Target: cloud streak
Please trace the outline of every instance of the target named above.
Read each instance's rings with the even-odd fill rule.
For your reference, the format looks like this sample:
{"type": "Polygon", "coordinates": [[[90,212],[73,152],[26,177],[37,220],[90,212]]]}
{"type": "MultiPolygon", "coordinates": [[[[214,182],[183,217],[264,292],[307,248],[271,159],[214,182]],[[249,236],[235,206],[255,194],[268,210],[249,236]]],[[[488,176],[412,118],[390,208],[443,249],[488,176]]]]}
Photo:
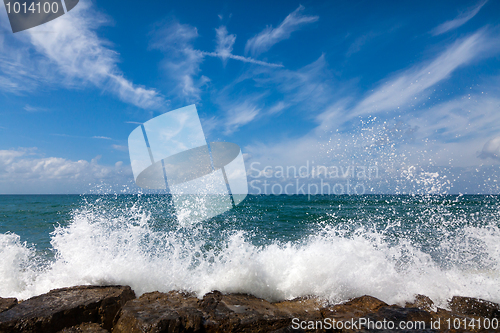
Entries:
{"type": "Polygon", "coordinates": [[[271,63],[261,61],[248,57],[230,54],[223,54],[215,52],[201,52],[201,54],[205,56],[216,57],[220,58],[224,61],[229,58],[235,60],[241,61],[243,62],[255,64],[263,66],[274,67],[285,67],[281,64],[271,63]]]}
{"type": "Polygon", "coordinates": [[[288,15],[278,27],[273,29],[271,25],[254,37],[248,40],[245,47],[245,53],[250,53],[255,56],[256,56],[269,50],[274,45],[283,40],[290,38],[291,34],[305,24],[316,22],[320,18],[317,16],[312,16],[302,15],[304,8],[301,4],[295,11],[288,15]]]}
{"type": "Polygon", "coordinates": [[[467,22],[474,17],[487,2],[489,0],[484,0],[479,2],[475,7],[471,8],[467,11],[457,16],[455,19],[447,21],[434,28],[431,32],[434,36],[442,34],[455,29],[461,26],[467,22]]]}
{"type": "Polygon", "coordinates": [[[194,103],[200,100],[203,89],[210,80],[207,76],[201,75],[201,71],[200,67],[206,57],[211,57],[220,58],[224,64],[230,59],[261,66],[272,67],[283,67],[283,65],[266,62],[247,57],[232,54],[234,44],[236,40],[236,35],[229,34],[225,26],[221,26],[216,29],[216,47],[214,52],[208,52],[199,50],[194,47],[194,42],[199,36],[197,28],[187,24],[182,24],[176,21],[174,21],[162,26],[154,33],[153,39],[150,45],[151,48],[161,50],[166,56],[164,64],[165,71],[173,82],[172,90],[172,96],[179,97],[187,103],[194,103]]]}
{"type": "Polygon", "coordinates": [[[416,66],[407,70],[391,79],[386,83],[375,89],[375,91],[362,100],[354,109],[352,115],[354,116],[370,114],[394,110],[400,108],[406,108],[410,102],[416,99],[429,88],[441,81],[447,78],[458,68],[466,64],[484,53],[493,42],[486,35],[484,31],[480,31],[472,35],[456,42],[427,65],[416,66]]]}
{"type": "Polygon", "coordinates": [[[116,95],[120,100],[145,109],[160,107],[164,102],[162,96],[155,90],[139,86],[126,79],[118,67],[118,54],[109,47],[109,43],[98,36],[95,31],[98,27],[108,23],[108,20],[93,9],[90,1],[83,0],[71,12],[45,24],[15,35],[13,42],[19,46],[15,56],[10,58],[4,54],[0,56],[0,69],[8,78],[12,78],[10,81],[3,76],[0,80],[0,85],[12,90],[17,89],[32,90],[40,83],[48,80],[54,83],[63,83],[65,87],[72,87],[90,84],[116,95]],[[40,55],[32,56],[27,56],[33,47],[40,55]],[[16,59],[21,54],[22,62],[16,59]]]}

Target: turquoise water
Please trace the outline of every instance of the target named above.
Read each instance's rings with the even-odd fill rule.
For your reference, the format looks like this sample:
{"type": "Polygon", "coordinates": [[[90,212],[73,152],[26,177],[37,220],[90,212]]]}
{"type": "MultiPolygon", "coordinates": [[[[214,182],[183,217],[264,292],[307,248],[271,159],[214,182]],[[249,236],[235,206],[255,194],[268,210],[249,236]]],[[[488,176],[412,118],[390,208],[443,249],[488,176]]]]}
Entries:
{"type": "Polygon", "coordinates": [[[353,196],[249,196],[242,204],[224,214],[200,223],[178,223],[168,195],[39,195],[17,196],[3,195],[0,201],[0,296],[28,297],[58,287],[80,284],[98,284],[117,283],[131,285],[138,294],[149,291],[179,289],[192,291],[201,296],[208,291],[216,289],[228,292],[245,292],[272,300],[286,299],[301,296],[316,295],[335,302],[369,293],[388,302],[401,302],[411,299],[415,293],[426,294],[439,303],[454,295],[464,295],[500,301],[500,237],[499,196],[472,195],[456,196],[405,196],[377,195],[353,196]]]}

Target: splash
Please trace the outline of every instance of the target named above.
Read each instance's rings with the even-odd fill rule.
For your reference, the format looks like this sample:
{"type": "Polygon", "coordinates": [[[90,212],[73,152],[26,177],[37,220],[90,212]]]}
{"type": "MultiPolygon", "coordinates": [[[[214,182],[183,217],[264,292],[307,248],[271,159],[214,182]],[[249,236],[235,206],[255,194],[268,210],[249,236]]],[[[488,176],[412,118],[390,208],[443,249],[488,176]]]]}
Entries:
{"type": "Polygon", "coordinates": [[[386,224],[376,220],[373,216],[362,221],[344,220],[336,214],[330,214],[311,224],[308,232],[292,241],[273,239],[255,241],[256,235],[233,224],[230,216],[209,223],[181,224],[174,218],[159,219],[160,214],[151,207],[137,202],[120,205],[99,199],[74,211],[70,225],[57,226],[51,235],[52,257],[45,257],[14,234],[0,234],[0,297],[12,296],[23,299],[46,292],[54,288],[85,284],[115,284],[130,285],[138,295],[151,291],[187,290],[196,293],[200,297],[212,290],[247,293],[273,301],[313,295],[335,302],[367,294],[391,303],[403,303],[417,294],[424,294],[430,297],[439,305],[444,306],[448,298],[454,295],[478,297],[496,302],[500,301],[498,286],[500,282],[500,229],[496,221],[483,221],[476,213],[471,216],[456,214],[451,218],[443,205],[434,205],[414,219],[420,227],[409,226],[385,213],[386,224]]]}

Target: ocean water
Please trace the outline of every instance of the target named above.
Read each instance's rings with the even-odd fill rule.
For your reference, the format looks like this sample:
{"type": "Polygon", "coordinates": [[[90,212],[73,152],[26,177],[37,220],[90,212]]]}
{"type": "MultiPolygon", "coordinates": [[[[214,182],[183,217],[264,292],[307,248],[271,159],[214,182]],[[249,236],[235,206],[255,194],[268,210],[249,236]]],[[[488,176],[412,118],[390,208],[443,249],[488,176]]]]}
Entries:
{"type": "Polygon", "coordinates": [[[248,196],[240,205],[224,214],[200,223],[179,222],[174,214],[170,196],[166,195],[45,195],[16,196],[3,195],[0,199],[0,297],[14,297],[24,299],[56,288],[84,284],[117,284],[130,285],[138,295],[151,291],[185,290],[196,293],[200,297],[211,290],[248,293],[273,301],[305,296],[318,296],[333,302],[341,302],[350,298],[368,294],[390,303],[404,303],[417,294],[427,295],[439,305],[445,306],[448,298],[455,295],[478,297],[500,303],[500,197],[481,195],[443,195],[421,196],[390,195],[338,196],[248,196]]]}

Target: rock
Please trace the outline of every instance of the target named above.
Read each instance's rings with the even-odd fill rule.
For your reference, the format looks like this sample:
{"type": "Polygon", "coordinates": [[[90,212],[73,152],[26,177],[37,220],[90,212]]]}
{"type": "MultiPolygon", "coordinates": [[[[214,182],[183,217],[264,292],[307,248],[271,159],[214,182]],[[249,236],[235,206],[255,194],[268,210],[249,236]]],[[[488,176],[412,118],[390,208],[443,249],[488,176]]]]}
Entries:
{"type": "Polygon", "coordinates": [[[495,303],[480,299],[468,297],[454,296],[449,303],[450,308],[452,312],[464,315],[475,316],[492,319],[495,318],[500,319],[500,305],[495,303]]]}
{"type": "Polygon", "coordinates": [[[326,307],[321,310],[321,315],[325,318],[333,318],[337,320],[349,320],[352,318],[359,318],[365,316],[369,313],[373,313],[383,306],[388,306],[388,304],[376,298],[371,296],[366,295],[356,298],[350,300],[350,301],[340,304],[326,307]]]}
{"type": "Polygon", "coordinates": [[[65,328],[76,326],[85,322],[92,322],[101,324],[104,329],[111,330],[114,317],[121,307],[129,300],[135,298],[134,292],[127,286],[76,286],[78,287],[65,288],[53,290],[46,294],[31,298],[6,311],[0,313],[0,332],[41,332],[46,333],[57,332],[65,328]]]}
{"type": "Polygon", "coordinates": [[[430,327],[430,323],[433,318],[431,314],[424,310],[417,308],[405,308],[393,305],[394,306],[383,307],[379,308],[376,312],[372,313],[366,315],[366,317],[374,321],[390,321],[394,322],[396,327],[398,327],[400,322],[418,322],[420,329],[425,329],[425,327],[430,327]]]}
{"type": "Polygon", "coordinates": [[[165,332],[288,332],[291,326],[293,317],[297,317],[303,320],[321,320],[320,303],[317,299],[303,299],[274,303],[246,294],[231,294],[225,295],[217,291],[206,294],[201,301],[190,294],[173,291],[165,294],[158,292],[148,293],[126,303],[117,316],[116,324],[113,329],[113,333],[144,332],[154,333],[165,332]]]}
{"type": "Polygon", "coordinates": [[[300,317],[305,319],[303,320],[320,320],[322,317],[320,309],[324,307],[326,302],[316,297],[302,297],[291,300],[273,303],[271,303],[281,311],[288,314],[292,318],[296,318],[300,317]]]}
{"type": "MultiPolygon", "coordinates": [[[[378,331],[391,332],[435,332],[448,331],[447,323],[454,323],[456,319],[474,322],[482,318],[499,318],[500,305],[480,299],[464,297],[453,297],[449,304],[452,311],[439,308],[426,296],[416,295],[415,300],[402,307],[397,305],[390,305],[376,298],[369,296],[358,297],[341,304],[327,305],[320,299],[312,297],[272,303],[247,294],[223,294],[217,291],[208,293],[201,300],[189,293],[174,291],[166,293],[157,292],[147,293],[136,299],[131,287],[115,286],[100,287],[90,286],[81,286],[54,290],[44,295],[37,296],[18,304],[16,299],[0,299],[0,305],[7,309],[0,313],[0,333],[8,332],[89,333],[131,333],[146,332],[153,333],[170,332],[271,332],[275,333],[310,332],[326,332],[328,319],[329,323],[350,322],[364,320],[372,323],[391,322],[395,329],[383,329],[378,331]],[[405,330],[398,330],[401,322],[412,322],[414,326],[405,330]],[[302,328],[294,329],[293,324],[298,322],[293,318],[298,318],[302,328]],[[431,323],[441,323],[441,328],[431,327],[431,323]]],[[[334,332],[373,332],[377,327],[334,327],[334,332]]],[[[467,327],[456,330],[452,328],[450,332],[483,332],[485,329],[467,327]]]]}
{"type": "Polygon", "coordinates": [[[109,333],[109,331],[102,328],[99,324],[95,323],[84,323],[77,326],[73,326],[69,328],[65,328],[57,333],[109,333]]]}
{"type": "Polygon", "coordinates": [[[407,308],[416,308],[431,312],[436,312],[437,308],[432,300],[428,297],[427,296],[419,294],[415,296],[415,298],[414,302],[410,303],[411,302],[407,302],[405,306],[407,308]]]}
{"type": "Polygon", "coordinates": [[[217,291],[204,295],[203,300],[199,302],[200,309],[204,312],[206,321],[204,327],[207,332],[271,332],[291,325],[292,318],[289,313],[281,310],[276,306],[265,300],[246,294],[234,294],[224,295],[217,291]]]}
{"type": "MultiPolygon", "coordinates": [[[[421,332],[430,326],[430,322],[432,318],[430,313],[416,307],[410,307],[406,308],[395,305],[390,305],[374,297],[365,295],[341,304],[326,307],[321,309],[321,313],[324,318],[330,318],[338,322],[355,322],[360,323],[360,318],[372,323],[374,326],[376,322],[385,323],[392,322],[394,327],[398,328],[400,322],[416,321],[420,322],[420,330],[412,330],[412,332],[421,332]]],[[[363,327],[359,326],[355,329],[341,329],[337,331],[345,332],[364,332],[368,330],[377,328],[366,323],[363,327]]],[[[398,331],[397,330],[386,330],[393,332],[398,331]]]]}
{"type": "Polygon", "coordinates": [[[202,328],[203,316],[202,312],[197,309],[198,305],[198,299],[190,294],[173,291],[167,293],[154,292],[144,294],[140,297],[126,303],[117,316],[116,324],[113,329],[113,333],[156,332],[199,332],[202,328]]]}
{"type": "Polygon", "coordinates": [[[18,300],[15,298],[0,298],[0,313],[6,311],[10,309],[18,304],[18,300]]]}

